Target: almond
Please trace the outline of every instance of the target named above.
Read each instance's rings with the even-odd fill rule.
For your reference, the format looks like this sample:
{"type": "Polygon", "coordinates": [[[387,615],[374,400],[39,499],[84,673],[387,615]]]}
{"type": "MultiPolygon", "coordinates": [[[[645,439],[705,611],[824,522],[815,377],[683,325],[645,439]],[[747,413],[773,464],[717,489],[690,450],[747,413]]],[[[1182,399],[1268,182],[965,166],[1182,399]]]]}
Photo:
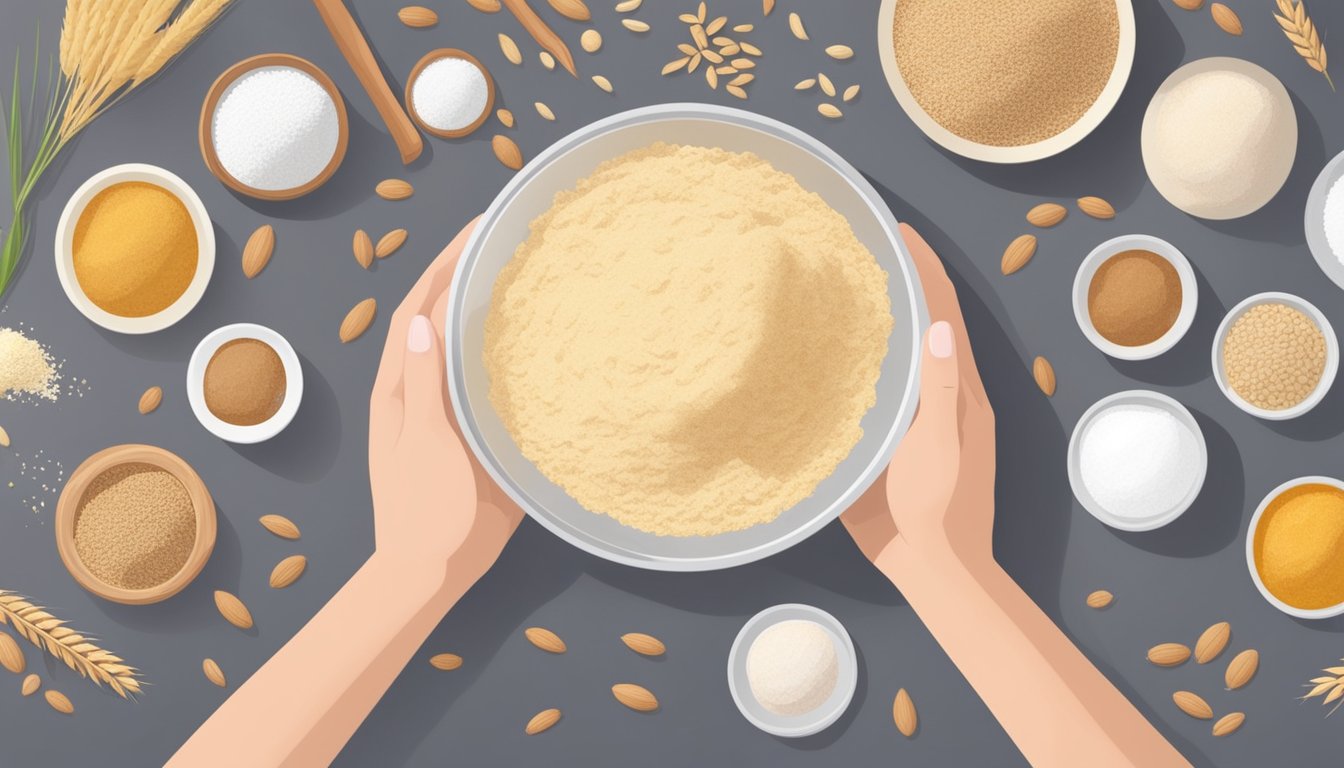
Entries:
{"type": "Polygon", "coordinates": [[[1230,734],[1239,729],[1244,722],[1245,718],[1244,713],[1239,712],[1235,712],[1224,716],[1215,723],[1212,728],[1212,736],[1219,737],[1230,734]]]}
{"type": "Polygon", "coordinates": [[[213,659],[205,658],[202,664],[203,672],[208,681],[221,688],[226,687],[227,683],[225,676],[218,664],[213,659]]]}
{"type": "Polygon", "coordinates": [[[1225,673],[1225,682],[1228,690],[1236,690],[1246,685],[1254,676],[1258,668],[1259,657],[1257,651],[1253,649],[1248,649],[1236,655],[1229,664],[1225,673]]]}
{"type": "Polygon", "coordinates": [[[492,148],[495,155],[501,164],[513,170],[519,170],[523,164],[521,151],[516,143],[511,139],[502,135],[495,135],[492,139],[492,148]]]}
{"type": "Polygon", "coordinates": [[[12,636],[5,632],[0,632],[0,666],[14,674],[22,674],[26,667],[26,660],[21,649],[12,636]]]}
{"type": "Polygon", "coordinates": [[[1109,606],[1113,601],[1114,597],[1109,591],[1103,590],[1098,590],[1089,594],[1086,599],[1087,606],[1096,609],[1103,609],[1109,606]]]}
{"type": "Polygon", "coordinates": [[[376,300],[371,297],[358,303],[350,310],[342,321],[339,330],[339,338],[342,343],[348,343],[360,337],[370,326],[376,315],[376,300]]]}
{"type": "Polygon", "coordinates": [[[430,664],[435,668],[444,671],[450,671],[455,670],[461,667],[463,662],[462,658],[456,654],[446,653],[442,653],[430,657],[430,664]]]}
{"type": "Polygon", "coordinates": [[[163,394],[161,388],[157,386],[151,386],[143,392],[138,402],[138,412],[143,415],[150,413],[157,409],[161,403],[163,394]]]}
{"type": "Polygon", "coordinates": [[[300,538],[300,531],[297,525],[287,518],[276,514],[267,514],[258,519],[261,525],[274,535],[287,539],[296,540],[300,538]]]}
{"type": "Polygon", "coordinates": [[[520,50],[515,41],[508,35],[500,32],[497,36],[499,46],[506,59],[511,63],[515,65],[521,66],[522,62],[522,55],[520,50]]]}
{"type": "Polygon", "coordinates": [[[47,690],[44,695],[47,702],[53,709],[60,713],[69,715],[74,713],[74,708],[68,697],[56,690],[47,690]]]}
{"type": "Polygon", "coordinates": [[[293,555],[282,560],[276,565],[271,574],[269,584],[273,589],[282,589],[291,585],[300,578],[306,568],[307,561],[304,555],[293,555]]]}
{"type": "Polygon", "coordinates": [[[438,16],[436,12],[423,6],[405,6],[398,11],[398,17],[403,24],[412,28],[425,28],[433,26],[438,23],[438,16]]]}
{"type": "Polygon", "coordinates": [[[1105,200],[1101,198],[1093,196],[1086,196],[1078,199],[1077,204],[1080,210],[1085,214],[1091,217],[1099,219],[1113,219],[1115,216],[1115,210],[1111,204],[1105,200]]]}
{"type": "Polygon", "coordinates": [[[587,21],[591,19],[591,12],[582,0],[548,0],[551,7],[558,13],[568,19],[575,21],[587,21]]]}
{"type": "Polygon", "coordinates": [[[514,126],[515,122],[513,114],[510,110],[503,108],[497,109],[496,118],[507,128],[511,128],[514,126]]]}
{"type": "Polygon", "coordinates": [[[1047,397],[1052,397],[1056,390],[1056,376],[1053,368],[1047,359],[1038,355],[1033,362],[1032,368],[1033,376],[1038,386],[1047,397]]]}
{"type": "Polygon", "coordinates": [[[1194,655],[1198,664],[1206,664],[1220,655],[1227,645],[1230,638],[1230,624],[1226,622],[1219,622],[1207,628],[1200,636],[1195,646],[1194,655]]]}
{"type": "Polygon", "coordinates": [[[11,444],[11,440],[9,435],[3,427],[0,427],[0,447],[9,447],[11,444]]]}
{"type": "Polygon", "coordinates": [[[762,0],[762,5],[763,15],[767,16],[771,13],[775,6],[775,0],[762,0]]]}
{"type": "Polygon", "coordinates": [[[214,598],[216,606],[221,615],[230,623],[240,629],[246,630],[253,628],[253,620],[249,611],[239,598],[230,593],[218,589],[214,594],[214,598]]]}
{"type": "Polygon", "coordinates": [[[21,691],[21,695],[25,697],[29,696],[38,690],[41,685],[41,678],[36,674],[28,674],[22,682],[21,691]]]}
{"type": "Polygon", "coordinates": [[[624,0],[616,5],[615,8],[616,12],[625,13],[632,12],[638,9],[642,4],[642,0],[624,0]]]}
{"type": "Polygon", "coordinates": [[[1014,239],[1005,250],[1001,262],[1001,271],[1003,275],[1010,275],[1022,269],[1033,257],[1037,246],[1037,240],[1034,235],[1024,234],[1014,239]]]}
{"type": "Polygon", "coordinates": [[[1026,220],[1031,224],[1038,227],[1047,228],[1055,226],[1065,219],[1067,215],[1067,209],[1062,205],[1055,203],[1041,203],[1030,209],[1026,215],[1026,220]]]}
{"type": "Polygon", "coordinates": [[[661,641],[650,635],[642,633],[628,633],[621,636],[622,642],[633,651],[644,656],[662,656],[666,651],[666,647],[661,641]]]}
{"type": "Polygon", "coordinates": [[[502,6],[499,0],[466,0],[469,5],[475,9],[484,13],[496,13],[500,11],[502,6]]]}
{"type": "Polygon", "coordinates": [[[353,255],[358,264],[365,269],[369,269],[372,264],[374,256],[374,247],[371,238],[366,231],[362,229],[358,229],[354,234],[352,243],[353,255]]]}
{"type": "Polygon", "coordinates": [[[650,712],[655,711],[660,707],[656,698],[648,689],[638,685],[627,683],[621,683],[612,686],[612,692],[617,701],[631,709],[642,712],[650,712]]]}
{"type": "Polygon", "coordinates": [[[1173,667],[1184,663],[1190,656],[1190,648],[1178,643],[1164,643],[1152,647],[1147,654],[1147,659],[1155,665],[1165,667],[1173,667]]]}
{"type": "Polygon", "coordinates": [[[375,192],[384,199],[394,201],[403,200],[411,197],[414,191],[410,183],[400,179],[387,179],[378,183],[375,188],[375,192]]]}
{"type": "Polygon", "coordinates": [[[843,61],[852,58],[854,54],[851,47],[844,45],[832,45],[825,48],[825,53],[829,56],[834,59],[843,61]]]}
{"type": "Polygon", "coordinates": [[[1244,33],[1240,17],[1229,7],[1222,3],[1216,2],[1211,4],[1210,8],[1213,19],[1217,26],[1229,35],[1240,36],[1244,33]]]}
{"type": "Polygon", "coordinates": [[[524,633],[527,639],[536,647],[547,652],[558,654],[563,653],[567,650],[567,646],[561,638],[550,630],[539,627],[529,627],[524,633]]]}
{"type": "Polygon", "coordinates": [[[1180,8],[1189,11],[1199,10],[1203,6],[1204,0],[1173,0],[1173,3],[1180,8]]]}
{"type": "Polygon", "coordinates": [[[547,730],[555,725],[561,719],[561,711],[557,708],[550,708],[542,711],[536,714],[527,724],[524,731],[528,735],[535,735],[547,730]]]}
{"type": "Polygon", "coordinates": [[[799,14],[795,12],[791,12],[788,17],[788,21],[791,32],[797,39],[807,41],[809,37],[799,14]]]}
{"type": "Polygon", "coordinates": [[[897,691],[893,704],[893,720],[898,730],[906,737],[912,737],[918,726],[918,716],[912,699],[906,689],[902,688],[897,691]]]}
{"type": "Polygon", "coordinates": [[[1186,691],[1176,691],[1172,696],[1173,701],[1180,710],[1191,717],[1204,720],[1212,719],[1213,715],[1212,708],[1203,698],[1192,692],[1186,691]]]}
{"type": "Polygon", "coordinates": [[[408,234],[407,229],[399,228],[388,232],[379,239],[374,249],[374,256],[380,260],[389,256],[401,247],[406,241],[408,234]]]}
{"type": "Polygon", "coordinates": [[[242,271],[249,280],[264,270],[272,256],[275,242],[274,228],[268,224],[256,229],[249,237],[244,247],[241,258],[242,271]]]}

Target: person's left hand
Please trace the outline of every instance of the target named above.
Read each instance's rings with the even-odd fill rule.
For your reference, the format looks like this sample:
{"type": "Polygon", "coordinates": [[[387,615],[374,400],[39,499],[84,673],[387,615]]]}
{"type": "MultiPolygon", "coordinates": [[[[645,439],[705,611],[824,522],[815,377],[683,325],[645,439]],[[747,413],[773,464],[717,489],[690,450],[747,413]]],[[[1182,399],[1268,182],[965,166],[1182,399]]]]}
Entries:
{"type": "Polygon", "coordinates": [[[450,286],[459,257],[475,224],[468,224],[431,264],[393,315],[370,403],[369,462],[374,511],[377,556],[415,569],[434,568],[474,582],[492,565],[520,521],[523,513],[493,482],[462,441],[447,390],[443,329],[450,286]]]}

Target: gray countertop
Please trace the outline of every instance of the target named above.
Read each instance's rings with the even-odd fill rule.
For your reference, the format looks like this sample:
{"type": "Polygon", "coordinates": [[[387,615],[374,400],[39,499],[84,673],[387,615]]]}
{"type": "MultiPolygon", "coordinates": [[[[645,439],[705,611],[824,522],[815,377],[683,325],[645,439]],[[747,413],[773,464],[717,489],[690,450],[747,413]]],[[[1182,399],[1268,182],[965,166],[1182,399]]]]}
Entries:
{"type": "MultiPolygon", "coordinates": [[[[0,679],[0,764],[153,766],[164,760],[228,695],[202,678],[201,658],[215,657],[236,686],[282,645],[367,557],[373,546],[365,449],[368,395],[390,311],[435,253],[510,177],[489,151],[490,129],[455,143],[428,138],[424,158],[404,170],[371,105],[307,1],[241,1],[163,76],[95,122],[50,172],[34,206],[34,247],[0,314],[0,325],[30,327],[85,393],[38,406],[0,401],[0,419],[15,441],[0,457],[0,586],[33,596],[143,669],[152,686],[134,703],[123,702],[29,649],[29,664],[73,699],[78,713],[65,719],[0,679]],[[104,333],[73,310],[56,281],[50,245],[64,201],[82,181],[106,166],[135,161],[163,165],[193,184],[215,220],[219,265],[204,300],[181,324],[144,338],[104,333]],[[221,512],[217,551],[199,579],[181,595],[150,608],[112,605],[81,590],[62,568],[52,538],[56,461],[68,472],[96,449],[123,442],[151,442],[184,456],[208,483],[221,512]],[[344,91],[351,117],[350,152],[330,184],[302,201],[265,203],[234,196],[205,170],[196,142],[197,113],[210,82],[235,60],[271,50],[295,53],[323,67],[344,91]],[[189,351],[209,330],[238,320],[267,324],[287,336],[305,363],[306,399],[293,425],[269,443],[237,447],[212,438],[191,416],[183,385],[189,351]],[[350,257],[351,234],[359,226],[375,234],[406,226],[411,240],[367,274],[350,257]],[[262,276],[247,282],[238,267],[239,249],[255,226],[276,226],[276,255],[262,276]],[[383,308],[368,335],[341,345],[335,330],[348,307],[372,295],[383,308]],[[222,622],[209,597],[217,587],[237,592],[256,615],[256,629],[241,633],[222,622]],[[265,585],[272,565],[293,552],[309,556],[309,572],[282,593],[265,585]],[[290,515],[304,530],[299,543],[277,540],[254,521],[268,511],[290,515]],[[373,196],[376,181],[407,177],[417,194],[397,204],[373,196]],[[165,388],[164,406],[148,417],[134,409],[139,393],[154,383],[165,388]],[[47,504],[35,514],[19,502],[34,493],[47,504]]],[[[1262,495],[1291,476],[1344,474],[1344,394],[1338,387],[1311,416],[1285,423],[1257,422],[1223,399],[1210,375],[1209,344],[1225,309],[1254,292],[1283,289],[1307,298],[1344,326],[1344,295],[1318,271],[1304,244],[1301,215],[1310,183],[1344,136],[1340,98],[1294,54],[1270,17],[1271,3],[1237,2],[1247,34],[1227,37],[1208,18],[1159,0],[1135,0],[1139,41],[1133,76],[1117,108],[1093,135],[1065,154],[1024,167],[995,167],[950,156],[923,138],[896,105],[881,77],[874,30],[878,2],[786,3],[763,21],[757,0],[717,0],[710,11],[758,24],[751,38],[766,52],[745,106],[815,133],[869,176],[900,219],[914,224],[944,257],[959,288],[976,354],[998,417],[997,556],[1034,599],[1194,764],[1224,766],[1337,763],[1342,732],[1316,704],[1299,705],[1300,684],[1344,653],[1344,620],[1298,622],[1269,607],[1252,586],[1244,560],[1245,525],[1262,495]],[[1208,55],[1244,56],[1279,76],[1293,95],[1302,134],[1294,172],[1279,197],[1253,216],[1226,223],[1195,221],[1166,204],[1146,181],[1139,154],[1139,127],[1149,96],[1176,65],[1208,55]],[[1209,442],[1209,481],[1194,507],[1174,525],[1152,533],[1124,534],[1098,524],[1072,499],[1064,467],[1071,425],[1092,402],[1115,391],[1142,387],[1169,393],[1193,410],[1209,442]],[[1097,242],[1128,231],[1157,235],[1185,250],[1199,276],[1200,308],[1192,330],[1173,351],[1155,360],[1124,364],[1090,348],[1072,320],[1069,289],[1077,263],[1097,242]],[[1247,689],[1224,692],[1220,665],[1161,670],[1144,662],[1145,649],[1163,640],[1191,643],[1206,625],[1231,620],[1233,649],[1259,648],[1263,667],[1247,689]],[[1088,194],[1109,198],[1120,214],[1106,223],[1074,214],[1046,233],[1033,264],[1010,279],[998,275],[999,257],[1033,203],[1088,194]],[[863,91],[841,121],[824,121],[792,84],[820,68],[863,91]],[[1202,693],[1218,712],[1246,711],[1243,730],[1222,740],[1174,708],[1169,695],[1179,687],[1202,693]],[[1028,369],[1036,354],[1054,361],[1060,388],[1052,400],[1037,392],[1028,369]],[[784,16],[802,9],[814,42],[794,41],[784,16]],[[1082,597],[1100,587],[1118,595],[1111,610],[1090,611],[1082,597]],[[843,42],[858,53],[844,65],[825,59],[823,45],[843,42]]],[[[337,760],[337,765],[1013,765],[1023,760],[902,597],[863,560],[838,524],[769,561],[713,574],[641,572],[586,556],[526,520],[492,572],[445,619],[337,760]],[[858,650],[862,674],[853,706],[837,725],[817,736],[789,742],[755,730],[733,708],[725,678],[726,653],[744,619],[781,601],[814,603],[846,623],[858,650]],[[613,701],[608,686],[623,680],[648,685],[664,705],[656,715],[636,716],[613,701]],[[891,725],[891,700],[900,686],[913,693],[922,729],[908,741],[891,725]],[[664,660],[647,661],[621,648],[617,637],[628,630],[654,633],[671,649],[664,660]],[[520,630],[537,623],[566,638],[571,652],[556,658],[530,648],[520,630]],[[525,738],[521,727],[534,712],[555,705],[565,711],[562,723],[542,737],[525,738]],[[447,650],[465,657],[461,670],[440,674],[425,660],[447,650]]],[[[513,134],[527,157],[587,121],[630,107],[688,99],[740,105],[696,78],[658,76],[684,30],[674,17],[694,4],[647,0],[638,16],[654,26],[646,36],[625,31],[608,0],[590,2],[607,45],[594,57],[574,48],[583,74],[611,77],[615,95],[539,66],[535,47],[507,14],[483,16],[459,0],[430,0],[443,21],[428,31],[399,25],[392,3],[353,2],[389,73],[399,81],[431,47],[464,47],[486,62],[520,124],[513,134]],[[528,51],[522,69],[507,64],[494,42],[503,30],[528,51]],[[545,123],[529,105],[545,99],[559,119],[545,123]]],[[[30,52],[35,25],[53,54],[63,2],[0,0],[0,63],[30,52]]],[[[1323,32],[1344,19],[1341,6],[1318,0],[1310,8],[1323,32]]],[[[573,45],[582,29],[536,4],[573,45]]]]}

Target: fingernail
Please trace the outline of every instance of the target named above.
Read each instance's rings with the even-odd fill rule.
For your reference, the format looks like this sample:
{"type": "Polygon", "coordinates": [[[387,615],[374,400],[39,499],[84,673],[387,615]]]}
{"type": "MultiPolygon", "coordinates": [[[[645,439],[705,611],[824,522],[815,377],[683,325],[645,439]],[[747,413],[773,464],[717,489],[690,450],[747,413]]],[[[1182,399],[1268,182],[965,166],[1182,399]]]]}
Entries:
{"type": "Polygon", "coordinates": [[[953,336],[950,324],[944,320],[933,323],[929,330],[929,350],[935,358],[946,358],[951,357],[953,350],[953,336]]]}
{"type": "Polygon", "coordinates": [[[428,318],[422,315],[417,315],[411,319],[407,337],[407,347],[411,352],[422,353],[430,349],[432,341],[432,327],[428,318]]]}

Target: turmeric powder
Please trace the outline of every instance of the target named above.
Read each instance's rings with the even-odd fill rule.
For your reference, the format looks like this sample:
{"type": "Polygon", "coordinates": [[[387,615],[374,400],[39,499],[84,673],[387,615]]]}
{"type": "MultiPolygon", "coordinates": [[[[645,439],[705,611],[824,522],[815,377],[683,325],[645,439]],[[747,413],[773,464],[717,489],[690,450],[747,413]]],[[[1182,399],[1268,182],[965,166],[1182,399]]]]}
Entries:
{"type": "Polygon", "coordinates": [[[102,190],[85,206],[76,224],[73,240],[73,260],[75,276],[84,294],[97,306],[107,312],[123,317],[144,317],[158,313],[171,305],[185,292],[195,275],[198,258],[198,245],[195,227],[186,206],[169,190],[147,182],[121,182],[102,190]]]}
{"type": "Polygon", "coordinates": [[[1254,562],[1261,580],[1270,593],[1292,607],[1307,610],[1327,608],[1344,602],[1344,491],[1330,485],[1310,483],[1289,489],[1271,501],[1264,511],[1254,534],[1254,562]]]}

